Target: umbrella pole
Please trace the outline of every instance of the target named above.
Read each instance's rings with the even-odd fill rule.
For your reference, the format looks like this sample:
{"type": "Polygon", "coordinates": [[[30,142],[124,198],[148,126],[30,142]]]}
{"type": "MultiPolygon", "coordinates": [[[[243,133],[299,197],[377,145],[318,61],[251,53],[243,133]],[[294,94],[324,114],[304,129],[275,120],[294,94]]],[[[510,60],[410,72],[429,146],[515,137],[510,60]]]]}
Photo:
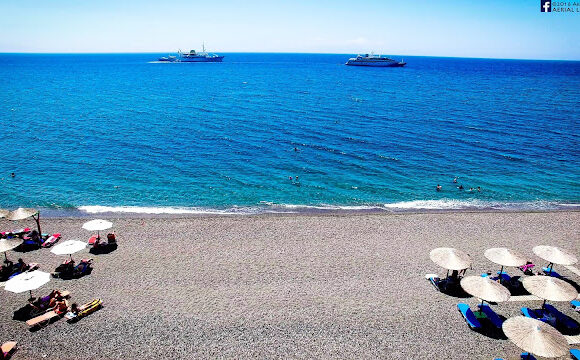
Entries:
{"type": "Polygon", "coordinates": [[[35,218],[34,214],[32,217],[36,222],[38,230],[39,236],[42,237],[42,235],[40,223],[40,212],[38,212],[35,218]]]}
{"type": "Polygon", "coordinates": [[[542,309],[545,309],[546,299],[544,299],[542,307],[542,309]]]}

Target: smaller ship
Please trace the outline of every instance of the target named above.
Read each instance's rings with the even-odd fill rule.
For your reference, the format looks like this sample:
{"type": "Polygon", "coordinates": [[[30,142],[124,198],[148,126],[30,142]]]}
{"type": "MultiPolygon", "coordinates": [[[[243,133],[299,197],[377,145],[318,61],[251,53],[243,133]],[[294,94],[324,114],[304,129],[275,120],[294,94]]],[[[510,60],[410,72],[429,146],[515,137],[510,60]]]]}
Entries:
{"type": "Polygon", "coordinates": [[[166,57],[162,57],[158,59],[158,61],[163,62],[176,62],[178,57],[169,55],[166,57]]]}
{"type": "Polygon", "coordinates": [[[205,50],[205,46],[203,43],[202,48],[202,52],[196,52],[194,49],[184,53],[180,49],[177,56],[168,55],[167,57],[162,57],[157,60],[160,62],[222,62],[224,56],[219,56],[221,55],[207,53],[205,50]]]}
{"type": "Polygon", "coordinates": [[[407,64],[402,60],[399,62],[390,58],[372,54],[365,54],[363,55],[359,55],[355,58],[351,58],[347,61],[345,65],[356,66],[386,67],[402,67],[407,64]]]}

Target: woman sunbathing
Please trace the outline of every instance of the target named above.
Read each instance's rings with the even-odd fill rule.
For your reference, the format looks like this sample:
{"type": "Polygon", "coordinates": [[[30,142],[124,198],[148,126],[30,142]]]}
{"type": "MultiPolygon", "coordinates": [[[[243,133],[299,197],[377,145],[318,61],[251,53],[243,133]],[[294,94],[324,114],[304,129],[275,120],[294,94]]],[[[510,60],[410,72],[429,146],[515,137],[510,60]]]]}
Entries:
{"type": "Polygon", "coordinates": [[[68,305],[66,300],[63,297],[59,296],[56,300],[53,309],[57,314],[61,314],[66,313],[68,309],[68,305]]]}

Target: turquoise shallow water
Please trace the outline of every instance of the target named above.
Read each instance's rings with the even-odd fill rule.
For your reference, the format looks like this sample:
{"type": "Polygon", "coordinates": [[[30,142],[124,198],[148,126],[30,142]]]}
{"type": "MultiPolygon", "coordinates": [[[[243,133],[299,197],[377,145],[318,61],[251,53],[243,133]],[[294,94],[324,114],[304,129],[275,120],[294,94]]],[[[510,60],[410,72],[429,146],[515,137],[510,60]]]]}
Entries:
{"type": "Polygon", "coordinates": [[[198,212],[239,212],[294,211],[302,209],[381,209],[512,208],[535,209],[576,207],[580,202],[580,106],[580,62],[530,61],[415,57],[404,57],[408,67],[388,69],[349,67],[343,64],[350,55],[276,54],[227,54],[222,64],[169,64],[149,63],[164,54],[36,55],[4,54],[0,58],[0,131],[2,135],[0,178],[0,207],[35,206],[53,209],[80,209],[87,211],[198,212]],[[300,176],[298,185],[288,177],[300,176]],[[437,184],[442,184],[442,192],[434,191],[437,184]],[[480,186],[481,192],[467,190],[480,186]]]}

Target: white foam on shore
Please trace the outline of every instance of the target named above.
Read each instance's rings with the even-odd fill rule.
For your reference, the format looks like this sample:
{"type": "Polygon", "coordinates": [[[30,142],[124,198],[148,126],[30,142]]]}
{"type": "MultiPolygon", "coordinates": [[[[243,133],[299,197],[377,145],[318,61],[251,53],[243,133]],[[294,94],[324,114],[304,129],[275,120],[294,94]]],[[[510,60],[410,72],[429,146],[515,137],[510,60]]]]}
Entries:
{"type": "Polygon", "coordinates": [[[483,210],[487,209],[494,210],[555,210],[563,208],[580,208],[580,204],[564,204],[546,201],[518,202],[500,202],[494,201],[472,200],[443,199],[439,200],[418,200],[384,204],[384,207],[393,210],[459,210],[466,209],[483,210]]]}
{"type": "Polygon", "coordinates": [[[102,206],[98,205],[80,206],[78,210],[87,214],[118,213],[132,214],[167,215],[201,215],[205,214],[212,215],[251,215],[268,213],[351,212],[374,212],[395,211],[406,212],[410,211],[467,210],[537,210],[580,209],[580,204],[561,204],[553,202],[540,201],[532,202],[498,202],[475,200],[442,199],[440,200],[421,200],[407,201],[377,205],[356,205],[346,206],[325,204],[315,205],[281,204],[263,201],[258,206],[233,206],[221,209],[217,208],[189,207],[151,207],[129,206],[102,206]]]}
{"type": "Polygon", "coordinates": [[[194,208],[166,207],[148,207],[126,206],[80,206],[78,209],[90,214],[111,213],[125,213],[148,214],[156,215],[157,214],[235,214],[246,213],[246,211],[236,211],[235,208],[222,210],[216,209],[194,208]]]}

